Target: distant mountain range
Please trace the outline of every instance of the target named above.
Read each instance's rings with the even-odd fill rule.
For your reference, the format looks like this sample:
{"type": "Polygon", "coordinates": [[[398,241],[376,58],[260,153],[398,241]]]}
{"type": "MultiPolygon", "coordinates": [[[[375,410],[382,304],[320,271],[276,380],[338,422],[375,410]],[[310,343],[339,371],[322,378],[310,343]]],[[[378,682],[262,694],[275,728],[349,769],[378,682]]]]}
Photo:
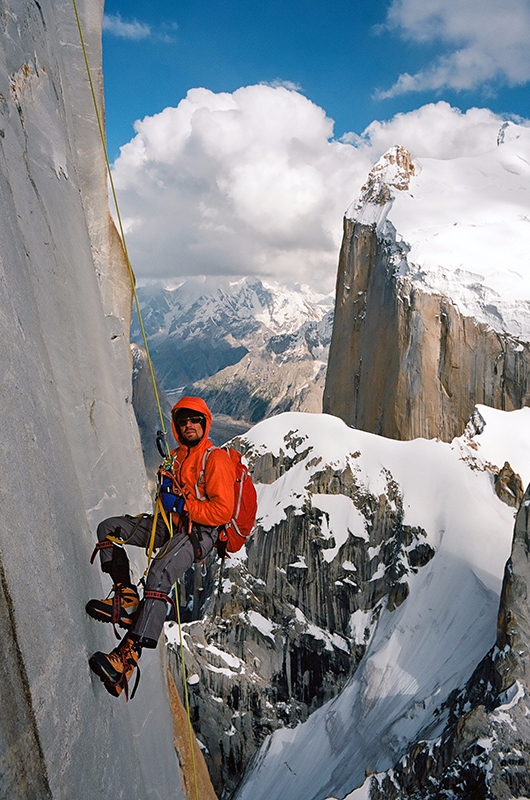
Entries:
{"type": "MultiPolygon", "coordinates": [[[[201,394],[208,402],[222,427],[222,437],[242,432],[241,424],[234,429],[233,420],[244,422],[243,429],[271,414],[292,410],[320,412],[332,323],[333,296],[316,293],[308,287],[298,285],[290,289],[249,277],[237,280],[192,278],[171,289],[153,285],[139,288],[138,293],[144,325],[155,370],[162,389],[172,402],[184,394],[201,394]]],[[[131,342],[143,344],[138,319],[135,314],[131,330],[131,342]]]]}

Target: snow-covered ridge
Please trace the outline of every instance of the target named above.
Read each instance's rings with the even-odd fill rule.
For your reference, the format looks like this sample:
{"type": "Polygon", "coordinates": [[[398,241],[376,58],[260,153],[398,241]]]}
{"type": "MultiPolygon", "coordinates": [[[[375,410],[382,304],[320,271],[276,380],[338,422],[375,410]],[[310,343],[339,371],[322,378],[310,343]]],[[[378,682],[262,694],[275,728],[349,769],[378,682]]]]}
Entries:
{"type": "Polygon", "coordinates": [[[248,326],[255,328],[257,323],[263,325],[272,335],[291,334],[307,321],[320,321],[333,305],[333,296],[316,292],[310,286],[298,284],[290,288],[271,281],[265,282],[255,278],[242,278],[235,280],[229,278],[200,276],[186,279],[174,287],[163,288],[158,285],[147,285],[139,289],[140,304],[146,318],[146,325],[150,334],[173,333],[174,321],[178,318],[180,326],[185,326],[187,337],[200,336],[209,324],[221,325],[227,335],[233,328],[233,335],[241,337],[248,326]]]}
{"type": "MultiPolygon", "coordinates": [[[[500,467],[508,460],[526,485],[530,480],[530,408],[507,413],[480,406],[478,411],[485,424],[480,434],[471,426],[466,434],[450,443],[420,439],[401,443],[349,428],[334,417],[287,414],[259,423],[246,436],[250,461],[267,455],[291,466],[274,480],[259,486],[261,528],[272,531],[288,513],[302,513],[308,503],[325,512],[327,535],[335,541],[334,557],[340,557],[340,543],[350,537],[365,538],[370,528],[351,502],[341,494],[320,495],[314,491],[315,476],[329,466],[335,472],[351,469],[357,485],[374,495],[386,493],[391,482],[398,487],[403,509],[403,522],[425,532],[428,544],[436,551],[431,561],[406,577],[411,591],[400,607],[382,609],[367,651],[357,671],[341,693],[295,729],[278,730],[264,746],[254,770],[236,796],[240,800],[280,798],[287,800],[318,800],[342,796],[364,783],[365,771],[389,769],[419,733],[434,737],[445,719],[437,710],[454,689],[462,686],[495,640],[499,593],[513,533],[514,510],[503,504],[494,493],[492,466],[500,467]]],[[[369,619],[352,619],[351,633],[356,636],[369,619]]],[[[344,564],[345,575],[356,576],[351,563],[344,564]]],[[[300,559],[291,566],[299,570],[305,567],[300,559]]],[[[323,549],[322,558],[332,552],[323,549]]]]}
{"type": "MultiPolygon", "coordinates": [[[[305,285],[283,286],[253,278],[234,279],[188,278],[172,289],[155,286],[141,287],[138,292],[143,319],[156,372],[162,387],[174,402],[186,387],[187,393],[203,395],[214,413],[253,423],[272,413],[292,408],[307,411],[321,411],[324,376],[332,330],[333,296],[319,293],[305,285]]],[[[141,342],[137,318],[133,322],[131,334],[133,341],[141,342]]]]}
{"type": "Polygon", "coordinates": [[[497,141],[490,150],[472,157],[449,159],[414,159],[410,167],[401,148],[392,148],[375,166],[358,200],[351,205],[345,216],[364,224],[375,225],[380,236],[394,243],[400,272],[426,291],[440,293],[450,298],[464,315],[473,317],[498,331],[508,333],[527,341],[530,337],[530,128],[508,122],[501,128],[497,141]]]}

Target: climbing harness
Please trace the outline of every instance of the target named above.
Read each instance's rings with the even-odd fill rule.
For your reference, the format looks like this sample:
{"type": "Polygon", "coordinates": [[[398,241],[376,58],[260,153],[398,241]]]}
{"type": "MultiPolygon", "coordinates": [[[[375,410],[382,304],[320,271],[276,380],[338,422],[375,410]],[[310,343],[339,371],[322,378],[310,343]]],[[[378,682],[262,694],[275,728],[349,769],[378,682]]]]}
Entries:
{"type": "Polygon", "coordinates": [[[178,615],[177,610],[176,603],[171,594],[159,591],[146,589],[144,592],[144,598],[149,599],[157,599],[162,601],[168,604],[172,607],[175,614],[175,619],[178,615]]]}
{"type": "MultiPolygon", "coordinates": [[[[129,274],[148,365],[160,422],[160,429],[157,433],[156,442],[158,449],[165,461],[164,466],[168,466],[171,462],[169,446],[165,438],[167,433],[165,425],[155,376],[135,283],[135,278],[128,252],[125,235],[107,150],[104,131],[91,72],[89,60],[76,0],[72,0],[88,79],[91,93],[110,186],[114,204],[124,253],[129,274]],[[165,452],[161,447],[165,443],[165,452]]],[[[196,800],[200,800],[194,748],[195,742],[191,721],[183,647],[181,643],[181,654],[183,673],[183,681],[189,732],[192,766],[194,776],[196,800]]],[[[151,559],[154,547],[154,542],[156,531],[156,521],[160,512],[166,521],[167,517],[161,503],[158,489],[155,504],[154,523],[148,548],[148,563],[151,559]]],[[[182,632],[179,607],[177,602],[176,606],[180,640],[182,644],[182,632]]],[[[172,515],[170,513],[168,527],[171,537],[173,533],[172,515]]],[[[130,698],[134,696],[139,676],[138,671],[136,683],[130,698]]],[[[128,689],[126,679],[124,689],[128,700],[128,689]]],[[[101,547],[108,547],[106,543],[101,547]]],[[[120,539],[119,544],[124,544],[120,539]]]]}

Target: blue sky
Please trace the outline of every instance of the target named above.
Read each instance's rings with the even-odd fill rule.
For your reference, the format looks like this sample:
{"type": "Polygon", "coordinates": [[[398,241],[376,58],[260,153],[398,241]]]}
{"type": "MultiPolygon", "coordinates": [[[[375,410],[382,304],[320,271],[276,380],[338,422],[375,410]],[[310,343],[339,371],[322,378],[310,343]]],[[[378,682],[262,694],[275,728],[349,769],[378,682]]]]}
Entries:
{"type": "MultiPolygon", "coordinates": [[[[209,95],[193,95],[193,119],[198,123],[206,113],[226,132],[233,98],[240,115],[238,137],[246,140],[239,163],[255,167],[254,185],[267,173],[260,196],[266,196],[274,168],[257,167],[256,146],[251,159],[251,129],[258,124],[259,106],[264,103],[273,119],[283,114],[284,131],[261,143],[261,154],[270,145],[269,163],[293,137],[302,140],[303,113],[313,132],[320,130],[315,108],[334,123],[320,129],[322,148],[327,141],[325,158],[329,160],[332,144],[341,141],[358,150],[357,138],[344,134],[361,134],[375,121],[391,134],[401,115],[409,121],[407,132],[400,127],[403,145],[420,130],[428,139],[434,128],[447,126],[448,142],[464,120],[476,132],[477,117],[464,112],[476,107],[489,111],[492,128],[505,117],[529,118],[530,46],[530,0],[269,0],[260,3],[246,0],[106,0],[103,42],[107,137],[111,162],[118,157],[121,146],[136,138],[135,143],[124,150],[116,176],[129,221],[131,249],[139,261],[139,273],[167,279],[170,273],[197,272],[212,262],[212,251],[206,257],[199,229],[205,230],[204,220],[225,212],[230,203],[238,224],[223,221],[241,240],[242,225],[252,246],[271,237],[276,228],[275,251],[255,253],[249,271],[260,272],[258,262],[272,274],[288,268],[278,255],[286,235],[273,220],[268,229],[252,220],[250,194],[243,203],[240,186],[226,175],[234,168],[226,145],[223,158],[212,155],[207,132],[190,123],[189,103],[183,101],[190,89],[205,88],[209,95]],[[194,240],[183,241],[174,231],[156,258],[166,266],[158,270],[147,265],[154,246],[139,233],[145,225],[144,205],[153,199],[137,174],[139,147],[147,175],[149,163],[158,169],[165,159],[165,190],[179,194],[174,213],[193,203],[202,208],[201,220],[186,218],[187,231],[195,225],[194,240]],[[168,252],[187,252],[179,267],[167,265],[168,252]],[[160,152],[185,139],[179,156],[172,154],[170,161],[160,152]],[[199,176],[206,189],[186,195],[185,186],[198,185],[199,176]],[[290,114],[296,110],[292,121],[299,133],[289,134],[290,114]],[[193,157],[200,148],[202,156],[192,169],[193,157]],[[136,121],[148,118],[141,133],[136,121]],[[253,91],[241,94],[241,87],[254,87],[253,91]],[[195,263],[190,252],[199,253],[195,263]],[[219,190],[225,197],[212,197],[219,190]]],[[[312,142],[301,143],[298,152],[311,151],[302,174],[294,175],[290,185],[304,183],[310,170],[316,169],[331,193],[337,184],[337,166],[319,167],[325,152],[312,142]]],[[[353,155],[343,147],[344,171],[352,170],[350,184],[337,190],[339,205],[354,197],[368,160],[358,159],[353,169],[353,155]]],[[[328,243],[315,243],[315,262],[336,247],[337,234],[328,231],[328,243]]],[[[211,271],[229,272],[231,256],[229,245],[211,271]]],[[[232,263],[235,275],[245,270],[239,254],[232,263]]],[[[298,252],[291,225],[286,248],[298,252]]],[[[307,211],[306,184],[296,196],[307,211]]],[[[294,155],[279,155],[292,164],[294,155]]],[[[372,147],[373,162],[381,148],[372,147]]],[[[339,230],[342,215],[335,211],[339,230]]]]}
{"type": "MultiPolygon", "coordinates": [[[[433,100],[444,99],[463,110],[473,106],[486,106],[495,111],[530,116],[528,78],[512,88],[504,77],[494,75],[458,92],[450,86],[422,90],[378,100],[375,92],[388,89],[402,73],[414,74],[441,55],[452,51],[441,26],[424,41],[387,24],[387,15],[392,3],[375,0],[268,0],[264,3],[245,0],[141,0],[106,0],[107,28],[104,34],[104,66],[109,152],[112,159],[118,155],[118,148],[132,137],[134,120],[178,104],[191,87],[205,87],[217,92],[231,92],[239,87],[262,82],[284,81],[296,86],[335,121],[335,137],[349,131],[360,133],[373,119],[387,119],[400,111],[409,111],[433,100]],[[118,20],[130,24],[119,29],[118,20]]],[[[480,0],[470,4],[480,10],[480,0]]]]}

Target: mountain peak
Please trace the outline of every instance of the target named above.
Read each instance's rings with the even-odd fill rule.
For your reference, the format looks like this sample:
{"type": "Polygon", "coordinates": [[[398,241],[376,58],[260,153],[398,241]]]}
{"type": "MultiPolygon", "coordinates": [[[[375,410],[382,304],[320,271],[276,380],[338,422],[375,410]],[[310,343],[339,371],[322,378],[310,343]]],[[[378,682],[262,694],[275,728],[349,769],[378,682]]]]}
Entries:
{"type": "Polygon", "coordinates": [[[384,153],[371,170],[365,183],[361,188],[359,197],[346,212],[346,217],[362,224],[376,225],[378,229],[382,226],[391,207],[394,197],[393,190],[402,191],[408,191],[411,178],[415,173],[415,168],[409,151],[399,145],[395,145],[384,153]]]}

